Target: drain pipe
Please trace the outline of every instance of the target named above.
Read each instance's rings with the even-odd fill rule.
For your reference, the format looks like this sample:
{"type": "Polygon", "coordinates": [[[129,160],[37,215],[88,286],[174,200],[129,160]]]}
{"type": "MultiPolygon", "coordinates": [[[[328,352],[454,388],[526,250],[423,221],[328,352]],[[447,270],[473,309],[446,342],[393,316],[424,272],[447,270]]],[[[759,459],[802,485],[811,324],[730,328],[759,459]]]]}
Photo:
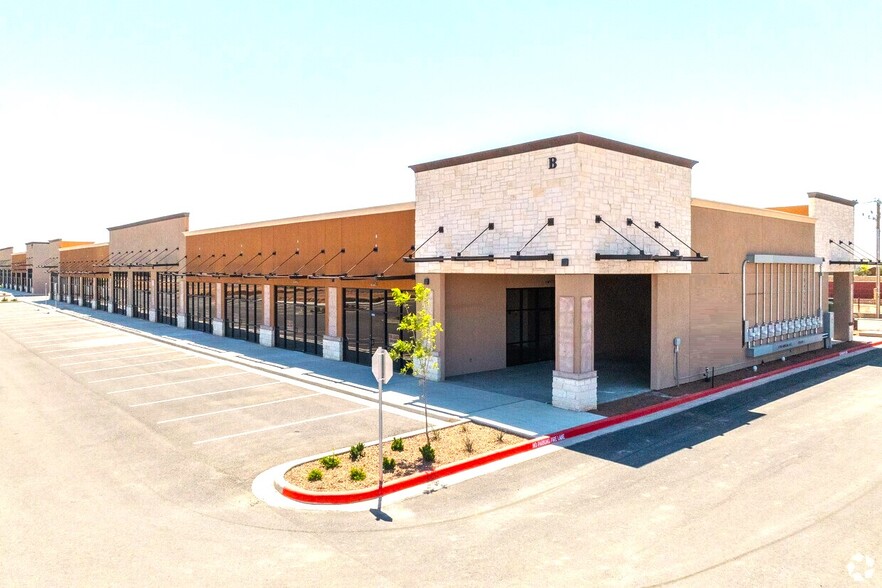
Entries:
{"type": "Polygon", "coordinates": [[[679,369],[679,354],[681,342],[681,338],[676,336],[673,340],[674,352],[674,374],[676,385],[679,389],[680,384],[679,369]]]}

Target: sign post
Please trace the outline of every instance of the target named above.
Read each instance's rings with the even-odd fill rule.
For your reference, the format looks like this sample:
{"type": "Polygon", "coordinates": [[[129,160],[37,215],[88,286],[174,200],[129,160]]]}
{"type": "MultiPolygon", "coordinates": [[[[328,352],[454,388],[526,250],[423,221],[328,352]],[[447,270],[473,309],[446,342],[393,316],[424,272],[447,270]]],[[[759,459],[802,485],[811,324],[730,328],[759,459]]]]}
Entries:
{"type": "Polygon", "coordinates": [[[383,473],[383,403],[382,399],[383,385],[389,382],[393,374],[393,363],[391,358],[387,351],[381,347],[378,347],[372,357],[372,372],[378,383],[379,425],[379,439],[378,443],[379,455],[379,466],[378,509],[382,501],[383,473]]]}

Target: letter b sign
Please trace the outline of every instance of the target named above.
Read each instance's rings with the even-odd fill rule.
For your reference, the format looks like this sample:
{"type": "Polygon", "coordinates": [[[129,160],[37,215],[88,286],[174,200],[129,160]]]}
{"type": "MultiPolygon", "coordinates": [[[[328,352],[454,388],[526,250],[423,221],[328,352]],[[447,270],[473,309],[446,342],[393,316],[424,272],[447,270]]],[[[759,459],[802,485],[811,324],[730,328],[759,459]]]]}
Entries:
{"type": "Polygon", "coordinates": [[[548,169],[555,169],[557,166],[557,158],[555,157],[549,157],[548,160],[548,169]]]}

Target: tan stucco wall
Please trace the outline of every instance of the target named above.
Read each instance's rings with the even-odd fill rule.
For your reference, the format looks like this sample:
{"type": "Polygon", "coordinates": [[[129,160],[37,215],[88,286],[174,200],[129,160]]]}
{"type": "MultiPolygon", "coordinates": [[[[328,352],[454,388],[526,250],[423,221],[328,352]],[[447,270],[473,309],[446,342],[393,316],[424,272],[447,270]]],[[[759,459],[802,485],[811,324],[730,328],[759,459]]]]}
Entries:
{"type": "MultiPolygon", "coordinates": [[[[785,255],[814,256],[814,219],[780,212],[747,209],[697,200],[692,207],[693,246],[710,259],[705,263],[695,263],[685,293],[671,284],[667,295],[654,291],[656,303],[654,310],[655,321],[653,375],[653,388],[673,382],[673,371],[667,364],[672,362],[672,332],[683,329],[683,317],[680,311],[670,318],[665,315],[675,307],[670,297],[679,300],[684,294],[688,300],[688,336],[683,338],[687,345],[680,352],[681,381],[695,380],[703,375],[705,367],[715,367],[718,373],[795,354],[807,348],[789,349],[781,353],[749,360],[742,346],[742,287],[741,264],[749,253],[768,253],[785,255]]],[[[747,279],[747,307],[752,308],[754,304],[754,280],[747,279]]]]}
{"type": "Polygon", "coordinates": [[[673,339],[678,336],[681,340],[679,356],[679,371],[681,379],[692,373],[690,366],[691,340],[690,317],[692,302],[690,284],[695,276],[683,275],[657,275],[652,277],[652,312],[650,374],[650,385],[652,389],[662,389],[676,384],[674,373],[674,354],[673,339]]]}
{"type": "Polygon", "coordinates": [[[507,275],[447,275],[445,286],[445,373],[447,377],[464,374],[506,368],[506,288],[554,287],[553,276],[507,275]]]}
{"type": "Polygon", "coordinates": [[[155,259],[162,258],[165,253],[178,249],[177,253],[170,253],[166,259],[176,261],[185,256],[186,252],[184,233],[189,228],[189,218],[187,214],[182,214],[113,228],[109,229],[109,247],[111,259],[115,261],[125,259],[129,262],[138,261],[146,262],[155,259]],[[144,253],[124,256],[124,252],[140,252],[144,253]],[[153,255],[146,252],[154,250],[158,250],[153,255]]]}
{"type": "Polygon", "coordinates": [[[594,275],[555,275],[555,345],[556,349],[555,360],[555,371],[570,371],[563,368],[561,353],[570,354],[572,358],[572,373],[578,374],[594,370],[594,324],[593,312],[588,316],[582,315],[582,299],[590,298],[592,310],[595,294],[594,275]],[[562,329],[559,307],[561,297],[571,297],[573,301],[573,320],[571,341],[561,341],[562,329]]]}

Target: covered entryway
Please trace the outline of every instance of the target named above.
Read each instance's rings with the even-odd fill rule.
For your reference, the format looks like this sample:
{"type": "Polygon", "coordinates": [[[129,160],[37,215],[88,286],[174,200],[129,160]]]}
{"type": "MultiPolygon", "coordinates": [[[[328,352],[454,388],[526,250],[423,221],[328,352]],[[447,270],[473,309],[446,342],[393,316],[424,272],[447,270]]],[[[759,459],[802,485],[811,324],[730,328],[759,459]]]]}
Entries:
{"type": "Polygon", "coordinates": [[[651,275],[623,275],[597,274],[595,278],[595,313],[594,318],[595,368],[598,374],[598,403],[600,404],[650,390],[651,340],[651,275]]]}

